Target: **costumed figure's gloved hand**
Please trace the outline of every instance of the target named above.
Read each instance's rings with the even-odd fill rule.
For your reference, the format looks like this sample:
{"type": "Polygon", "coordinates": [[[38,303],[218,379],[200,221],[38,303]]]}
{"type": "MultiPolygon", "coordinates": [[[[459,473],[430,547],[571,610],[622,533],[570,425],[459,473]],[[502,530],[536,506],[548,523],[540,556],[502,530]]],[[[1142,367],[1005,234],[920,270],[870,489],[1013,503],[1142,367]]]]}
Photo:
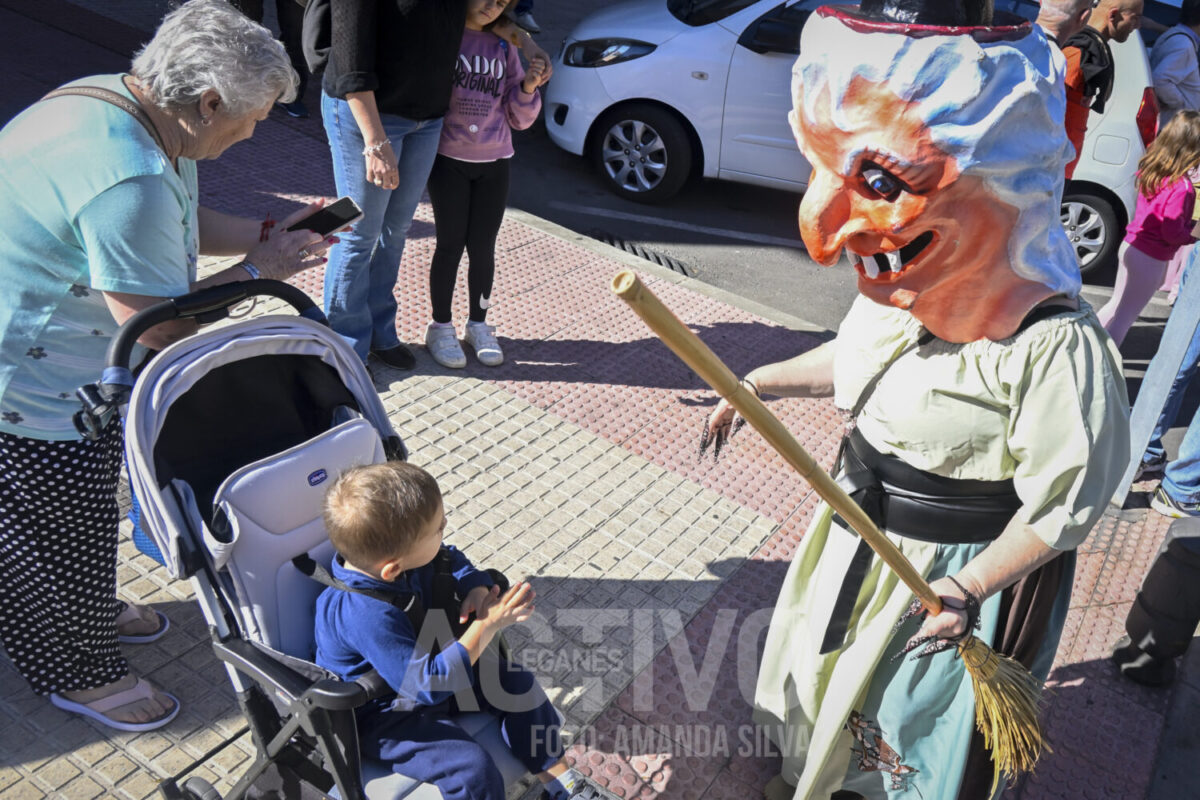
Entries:
{"type": "Polygon", "coordinates": [[[953,577],[948,576],[931,582],[930,586],[942,599],[943,607],[941,612],[931,618],[919,600],[914,600],[895,626],[896,631],[910,619],[920,615],[924,620],[919,630],[892,659],[894,661],[923,646],[923,650],[913,656],[913,659],[927,657],[955,647],[980,627],[980,602],[977,596],[965,588],[953,577]]]}
{"type": "MultiPolygon", "coordinates": [[[[703,457],[709,446],[713,445],[713,457],[715,463],[723,448],[733,436],[745,426],[746,420],[738,414],[732,405],[722,397],[703,428],[699,447],[698,460],[703,457]]],[[[741,380],[741,385],[753,393],[756,397],[760,397],[756,384],[748,377],[741,380]]]]}

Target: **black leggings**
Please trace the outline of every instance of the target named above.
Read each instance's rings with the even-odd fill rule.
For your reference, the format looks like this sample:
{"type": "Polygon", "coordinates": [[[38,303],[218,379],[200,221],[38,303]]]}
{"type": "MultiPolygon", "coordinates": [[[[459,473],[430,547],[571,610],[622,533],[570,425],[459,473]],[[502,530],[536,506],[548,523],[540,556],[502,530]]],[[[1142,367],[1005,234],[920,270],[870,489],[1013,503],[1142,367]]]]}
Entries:
{"type": "Polygon", "coordinates": [[[469,320],[483,323],[490,302],[494,273],[494,247],[505,210],[509,183],[509,159],[475,163],[457,160],[438,154],[427,183],[435,219],[437,242],[430,270],[430,288],[433,321],[441,323],[452,322],[451,308],[459,263],[465,248],[469,259],[468,284],[470,303],[469,320]]]}

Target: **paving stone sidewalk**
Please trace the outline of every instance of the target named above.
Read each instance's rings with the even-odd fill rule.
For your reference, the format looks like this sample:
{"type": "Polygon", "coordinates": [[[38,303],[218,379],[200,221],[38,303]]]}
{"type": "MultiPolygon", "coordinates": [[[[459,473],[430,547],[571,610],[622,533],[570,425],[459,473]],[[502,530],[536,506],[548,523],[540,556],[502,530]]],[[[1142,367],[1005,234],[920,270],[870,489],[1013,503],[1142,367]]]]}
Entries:
{"type": "MultiPolygon", "coordinates": [[[[616,270],[635,265],[657,294],[737,372],[814,347],[828,333],[664,271],[525,215],[511,212],[501,231],[493,312],[508,359],[501,368],[442,369],[421,348],[412,374],[379,368],[376,385],[415,462],[433,471],[445,490],[451,540],[478,562],[531,578],[539,594],[537,623],[513,631],[513,648],[542,678],[578,740],[572,757],[621,796],[689,800],[757,797],[780,762],[750,722],[749,696],[765,623],[789,560],[817,503],[809,488],[750,432],[742,433],[718,465],[696,457],[697,433],[714,397],[606,288],[616,270]]],[[[1055,750],[1008,798],[1123,798],[1200,796],[1192,763],[1200,753],[1186,714],[1200,709],[1200,669],[1189,659],[1174,691],[1149,691],[1121,681],[1104,658],[1166,529],[1166,519],[1145,510],[1107,514],[1081,551],[1072,605],[1052,679],[1046,719],[1055,750]]],[[[174,620],[170,633],[154,645],[127,648],[132,666],[179,696],[185,708],[170,726],[149,735],[120,734],[61,712],[31,693],[5,660],[0,660],[0,798],[139,798],[153,796],[157,780],[183,767],[243,725],[224,671],[211,655],[204,624],[187,583],[174,582],[124,539],[118,576],[124,598],[157,603],[174,620]]],[[[125,5],[116,21],[59,0],[50,0],[36,13],[12,0],[0,0],[0,26],[9,41],[0,109],[12,112],[64,80],[126,64],[119,50],[154,7],[154,0],[125,5]]],[[[279,215],[307,197],[332,195],[333,183],[320,125],[273,114],[252,139],[200,169],[204,203],[234,213],[279,215]]],[[[418,344],[428,315],[426,273],[434,242],[430,211],[421,205],[401,267],[397,326],[404,341],[418,344]]],[[[841,423],[826,401],[779,401],[770,405],[821,463],[830,464],[841,423]]],[[[249,762],[253,748],[245,736],[197,772],[225,791],[249,762]]],[[[316,298],[321,294],[321,275],[313,271],[296,282],[316,298]]],[[[511,796],[533,796],[533,788],[522,784],[511,796]]]]}

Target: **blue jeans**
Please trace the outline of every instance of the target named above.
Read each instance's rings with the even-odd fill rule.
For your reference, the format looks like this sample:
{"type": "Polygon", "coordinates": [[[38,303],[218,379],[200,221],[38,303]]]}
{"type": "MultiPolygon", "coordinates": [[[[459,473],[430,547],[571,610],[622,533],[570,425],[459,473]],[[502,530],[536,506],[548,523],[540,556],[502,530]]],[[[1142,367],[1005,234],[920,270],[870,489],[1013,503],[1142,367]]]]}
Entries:
{"type": "Polygon", "coordinates": [[[393,293],[408,231],[436,155],[443,119],[416,121],[389,114],[380,114],[381,121],[398,159],[399,183],[395,190],[386,190],[367,182],[363,151],[365,143],[346,101],[322,93],[321,112],[333,159],[334,178],[338,195],[353,197],[365,214],[350,231],[339,233],[340,243],[331,248],[324,281],[324,304],[331,328],[351,341],[356,352],[365,361],[370,349],[383,350],[400,344],[395,327],[397,304],[393,293]]]}
{"type": "MultiPolygon", "coordinates": [[[[1164,490],[1178,502],[1200,502],[1200,417],[1194,417],[1189,425],[1179,449],[1178,457],[1168,465],[1163,482],[1164,490]]],[[[1175,422],[1189,384],[1200,366],[1200,328],[1192,338],[1166,399],[1143,459],[1143,463],[1166,456],[1161,439],[1175,422]]],[[[1181,285],[1200,276],[1192,274],[1200,258],[1200,251],[1194,251],[1182,274],[1181,285]]],[[[1200,313],[1200,309],[1181,307],[1178,302],[1172,313],[1193,315],[1200,313]]]]}

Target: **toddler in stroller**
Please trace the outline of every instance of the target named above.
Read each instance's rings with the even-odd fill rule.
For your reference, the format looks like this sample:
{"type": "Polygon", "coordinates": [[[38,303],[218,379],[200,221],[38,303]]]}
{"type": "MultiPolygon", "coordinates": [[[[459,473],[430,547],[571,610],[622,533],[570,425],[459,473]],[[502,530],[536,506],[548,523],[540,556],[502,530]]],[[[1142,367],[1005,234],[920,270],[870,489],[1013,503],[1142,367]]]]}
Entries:
{"type": "Polygon", "coordinates": [[[532,674],[489,647],[500,631],[532,616],[534,593],[527,582],[503,589],[489,572],[477,570],[459,550],[442,544],[446,520],[440,491],[434,478],[422,469],[400,461],[353,468],[344,472],[325,497],[324,521],[335,550],[330,585],[318,599],[315,632],[317,664],[350,682],[375,669],[393,691],[357,711],[362,752],[375,759],[394,764],[397,771],[437,786],[445,800],[504,800],[504,780],[488,753],[456,724],[461,713],[483,710],[499,718],[504,739],[511,753],[545,785],[545,800],[616,800],[566,764],[561,754],[560,717],[532,674]],[[463,599],[450,619],[437,597],[439,580],[454,581],[454,596],[463,599]]]}
{"type": "MultiPolygon", "coordinates": [[[[315,605],[324,586],[308,576],[330,565],[334,553],[321,518],[326,489],[348,468],[405,459],[407,454],[360,359],[344,340],[325,326],[323,316],[306,295],[288,284],[259,280],[221,286],[152,306],[129,319],[113,339],[102,381],[80,391],[85,407],[77,422],[84,431],[101,431],[115,410],[127,404],[125,433],[130,485],[141,505],[141,522],[173,578],[190,578],[211,635],[213,651],[226,668],[248,726],[158,786],[167,800],[221,800],[213,786],[198,776],[183,778],[249,729],[257,755],[224,797],[323,798],[391,800],[441,797],[436,786],[402,774],[391,765],[360,756],[355,710],[391,690],[373,673],[344,681],[313,663],[315,605]],[[128,367],[134,342],[153,324],[182,317],[210,323],[227,315],[229,307],[260,294],[275,296],[293,305],[302,316],[263,316],[200,332],[163,350],[143,370],[135,383],[128,367]]],[[[498,718],[480,712],[459,719],[462,728],[487,751],[509,783],[524,773],[503,742],[498,718]]]]}

